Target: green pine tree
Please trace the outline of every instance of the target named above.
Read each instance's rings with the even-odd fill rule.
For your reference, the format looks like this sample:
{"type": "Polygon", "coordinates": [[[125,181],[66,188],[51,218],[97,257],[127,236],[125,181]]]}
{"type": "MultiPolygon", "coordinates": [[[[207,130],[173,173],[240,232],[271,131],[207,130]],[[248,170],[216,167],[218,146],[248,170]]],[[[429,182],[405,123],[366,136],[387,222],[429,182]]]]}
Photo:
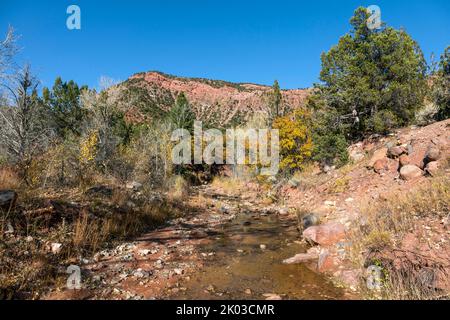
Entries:
{"type": "Polygon", "coordinates": [[[80,87],[73,81],[65,82],[59,77],[57,77],[51,90],[47,88],[43,88],[43,102],[51,115],[53,124],[56,130],[56,132],[60,137],[65,138],[70,133],[77,135],[80,135],[80,127],[85,116],[85,112],[82,108],[80,100],[81,91],[88,88],[84,86],[80,87]]]}
{"type": "Polygon", "coordinates": [[[282,96],[279,84],[277,80],[275,80],[270,93],[269,100],[268,121],[269,125],[272,125],[273,121],[278,117],[282,116],[282,96]]]}
{"type": "Polygon", "coordinates": [[[438,117],[439,120],[443,120],[450,117],[450,45],[445,50],[441,57],[438,70],[435,76],[433,87],[433,97],[436,104],[439,108],[438,117]]]}
{"type": "Polygon", "coordinates": [[[379,128],[386,131],[386,126],[379,123],[375,126],[374,119],[383,119],[383,115],[389,114],[389,127],[408,124],[414,117],[415,111],[422,105],[426,91],[425,77],[426,73],[426,64],[418,44],[403,30],[399,30],[383,25],[380,30],[372,30],[368,28],[367,21],[369,14],[366,8],[359,7],[350,21],[352,27],[351,32],[341,37],[338,43],[328,52],[322,54],[322,69],[319,77],[322,82],[318,87],[320,96],[325,100],[327,107],[337,111],[340,124],[351,138],[356,138],[366,133],[375,131],[379,128]],[[393,119],[396,123],[392,124],[393,119]]]}

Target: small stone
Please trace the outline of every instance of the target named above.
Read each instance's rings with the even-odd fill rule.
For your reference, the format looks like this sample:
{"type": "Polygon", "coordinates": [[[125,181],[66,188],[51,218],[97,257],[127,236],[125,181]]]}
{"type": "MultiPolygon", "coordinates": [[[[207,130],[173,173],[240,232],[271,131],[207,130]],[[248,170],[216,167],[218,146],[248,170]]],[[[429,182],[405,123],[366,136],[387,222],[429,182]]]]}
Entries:
{"type": "Polygon", "coordinates": [[[26,242],[32,242],[33,241],[33,237],[29,236],[28,235],[25,239],[26,242]]]}
{"type": "Polygon", "coordinates": [[[423,171],[418,167],[414,165],[405,165],[407,166],[403,166],[400,170],[400,176],[402,179],[407,181],[412,179],[417,178],[423,175],[423,171]]]}
{"type": "Polygon", "coordinates": [[[427,164],[425,168],[425,172],[431,176],[436,176],[438,174],[439,170],[439,163],[436,161],[432,161],[427,164]]]}
{"type": "Polygon", "coordinates": [[[253,294],[252,293],[251,289],[247,289],[249,288],[245,289],[244,293],[245,291],[245,294],[249,295],[253,294]]]}
{"type": "Polygon", "coordinates": [[[141,256],[145,256],[149,254],[150,252],[151,254],[151,250],[147,249],[142,249],[138,251],[138,254],[141,256]]]}
{"type": "Polygon", "coordinates": [[[12,234],[14,233],[14,229],[11,223],[8,220],[7,225],[7,230],[3,233],[8,234],[12,234]]]}
{"type": "Polygon", "coordinates": [[[405,155],[401,155],[399,159],[399,163],[401,167],[405,166],[410,164],[410,160],[408,155],[404,154],[405,155]]]}
{"type": "Polygon", "coordinates": [[[229,212],[229,208],[228,208],[225,206],[221,206],[219,210],[220,212],[224,214],[228,214],[229,212]]]}
{"type": "Polygon", "coordinates": [[[336,202],[334,201],[330,201],[328,200],[324,202],[324,205],[329,206],[329,207],[336,206],[336,202]]]}
{"type": "Polygon", "coordinates": [[[126,255],[122,256],[121,260],[124,261],[130,261],[134,260],[134,258],[132,254],[130,253],[128,254],[124,254],[126,255]]]}
{"type": "Polygon", "coordinates": [[[388,163],[387,158],[383,158],[378,160],[374,163],[373,168],[376,173],[380,173],[384,170],[387,170],[388,168],[388,163]]]}
{"type": "Polygon", "coordinates": [[[308,228],[319,224],[319,217],[315,214],[313,212],[302,217],[302,226],[304,230],[308,229],[308,228]]]}
{"type": "Polygon", "coordinates": [[[136,191],[142,188],[144,186],[141,183],[134,181],[127,183],[126,186],[127,189],[135,190],[136,191]]]}
{"type": "Polygon", "coordinates": [[[430,162],[439,160],[440,156],[440,151],[438,147],[434,145],[430,145],[428,149],[425,156],[426,162],[430,162]]]}
{"type": "Polygon", "coordinates": [[[62,248],[62,244],[60,243],[52,243],[51,246],[51,252],[56,255],[60,253],[62,248]]]}
{"type": "Polygon", "coordinates": [[[268,247],[264,244],[261,244],[260,247],[261,250],[264,250],[268,247]]]}
{"type": "Polygon", "coordinates": [[[159,269],[162,269],[163,267],[163,261],[161,260],[157,260],[155,264],[155,267],[159,269]]]}
{"type": "Polygon", "coordinates": [[[145,271],[140,268],[139,268],[132,274],[136,277],[139,278],[143,278],[149,276],[149,273],[145,271]]]}
{"type": "Polygon", "coordinates": [[[184,270],[180,268],[175,268],[174,270],[175,274],[180,275],[182,275],[184,272],[184,270]]]}
{"type": "Polygon", "coordinates": [[[282,300],[282,297],[279,295],[272,293],[267,293],[262,295],[267,299],[264,300],[282,300]]]}
{"type": "Polygon", "coordinates": [[[308,241],[322,245],[331,245],[337,243],[345,237],[345,226],[339,223],[330,223],[322,225],[310,227],[303,232],[303,237],[308,241]]]}
{"type": "Polygon", "coordinates": [[[387,149],[388,148],[382,148],[377,150],[376,150],[373,154],[370,160],[369,161],[368,166],[369,168],[373,168],[374,163],[378,160],[386,157],[387,149]]]}
{"type": "Polygon", "coordinates": [[[400,146],[395,146],[388,149],[387,154],[389,158],[397,158],[401,156],[402,154],[407,153],[407,151],[404,147],[400,146]]]}

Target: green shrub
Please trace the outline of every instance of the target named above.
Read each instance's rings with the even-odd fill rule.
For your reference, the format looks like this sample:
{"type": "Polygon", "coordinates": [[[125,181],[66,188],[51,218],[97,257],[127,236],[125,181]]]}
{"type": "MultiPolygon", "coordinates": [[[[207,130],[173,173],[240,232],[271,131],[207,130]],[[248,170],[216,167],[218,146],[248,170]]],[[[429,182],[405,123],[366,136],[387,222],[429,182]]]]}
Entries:
{"type": "Polygon", "coordinates": [[[374,116],[372,120],[373,130],[375,133],[384,134],[388,134],[393,129],[397,127],[399,122],[397,117],[392,111],[388,110],[384,110],[377,112],[374,116]]]}

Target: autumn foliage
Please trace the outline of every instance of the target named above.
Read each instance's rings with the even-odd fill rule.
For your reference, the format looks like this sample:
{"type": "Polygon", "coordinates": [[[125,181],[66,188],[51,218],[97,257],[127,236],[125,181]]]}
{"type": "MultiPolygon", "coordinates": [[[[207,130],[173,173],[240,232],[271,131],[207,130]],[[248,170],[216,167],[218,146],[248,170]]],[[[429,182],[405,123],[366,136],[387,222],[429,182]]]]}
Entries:
{"type": "Polygon", "coordinates": [[[282,117],[276,118],[273,124],[273,128],[279,130],[280,146],[280,169],[286,171],[290,172],[303,169],[305,164],[311,157],[313,148],[312,137],[309,122],[311,117],[310,112],[305,109],[298,109],[291,114],[282,117]]]}

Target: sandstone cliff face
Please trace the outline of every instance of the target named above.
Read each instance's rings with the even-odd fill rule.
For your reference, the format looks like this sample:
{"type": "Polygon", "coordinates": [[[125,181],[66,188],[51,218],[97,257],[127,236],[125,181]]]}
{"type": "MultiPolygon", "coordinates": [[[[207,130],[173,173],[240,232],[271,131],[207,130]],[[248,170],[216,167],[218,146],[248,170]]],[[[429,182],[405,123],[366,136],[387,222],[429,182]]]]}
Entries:
{"type": "MultiPolygon", "coordinates": [[[[133,97],[129,97],[128,100],[137,102],[128,113],[129,118],[139,119],[143,120],[143,116],[136,113],[148,113],[153,117],[158,114],[163,114],[171,108],[178,94],[184,91],[198,119],[213,125],[228,126],[233,125],[247,121],[258,112],[267,113],[270,103],[270,95],[272,87],[254,84],[240,84],[221,81],[196,78],[180,78],[156,72],[135,74],[121,85],[131,90],[133,97]]],[[[282,109],[286,111],[304,105],[310,89],[296,89],[294,90],[282,90],[283,102],[282,109]]]]}

